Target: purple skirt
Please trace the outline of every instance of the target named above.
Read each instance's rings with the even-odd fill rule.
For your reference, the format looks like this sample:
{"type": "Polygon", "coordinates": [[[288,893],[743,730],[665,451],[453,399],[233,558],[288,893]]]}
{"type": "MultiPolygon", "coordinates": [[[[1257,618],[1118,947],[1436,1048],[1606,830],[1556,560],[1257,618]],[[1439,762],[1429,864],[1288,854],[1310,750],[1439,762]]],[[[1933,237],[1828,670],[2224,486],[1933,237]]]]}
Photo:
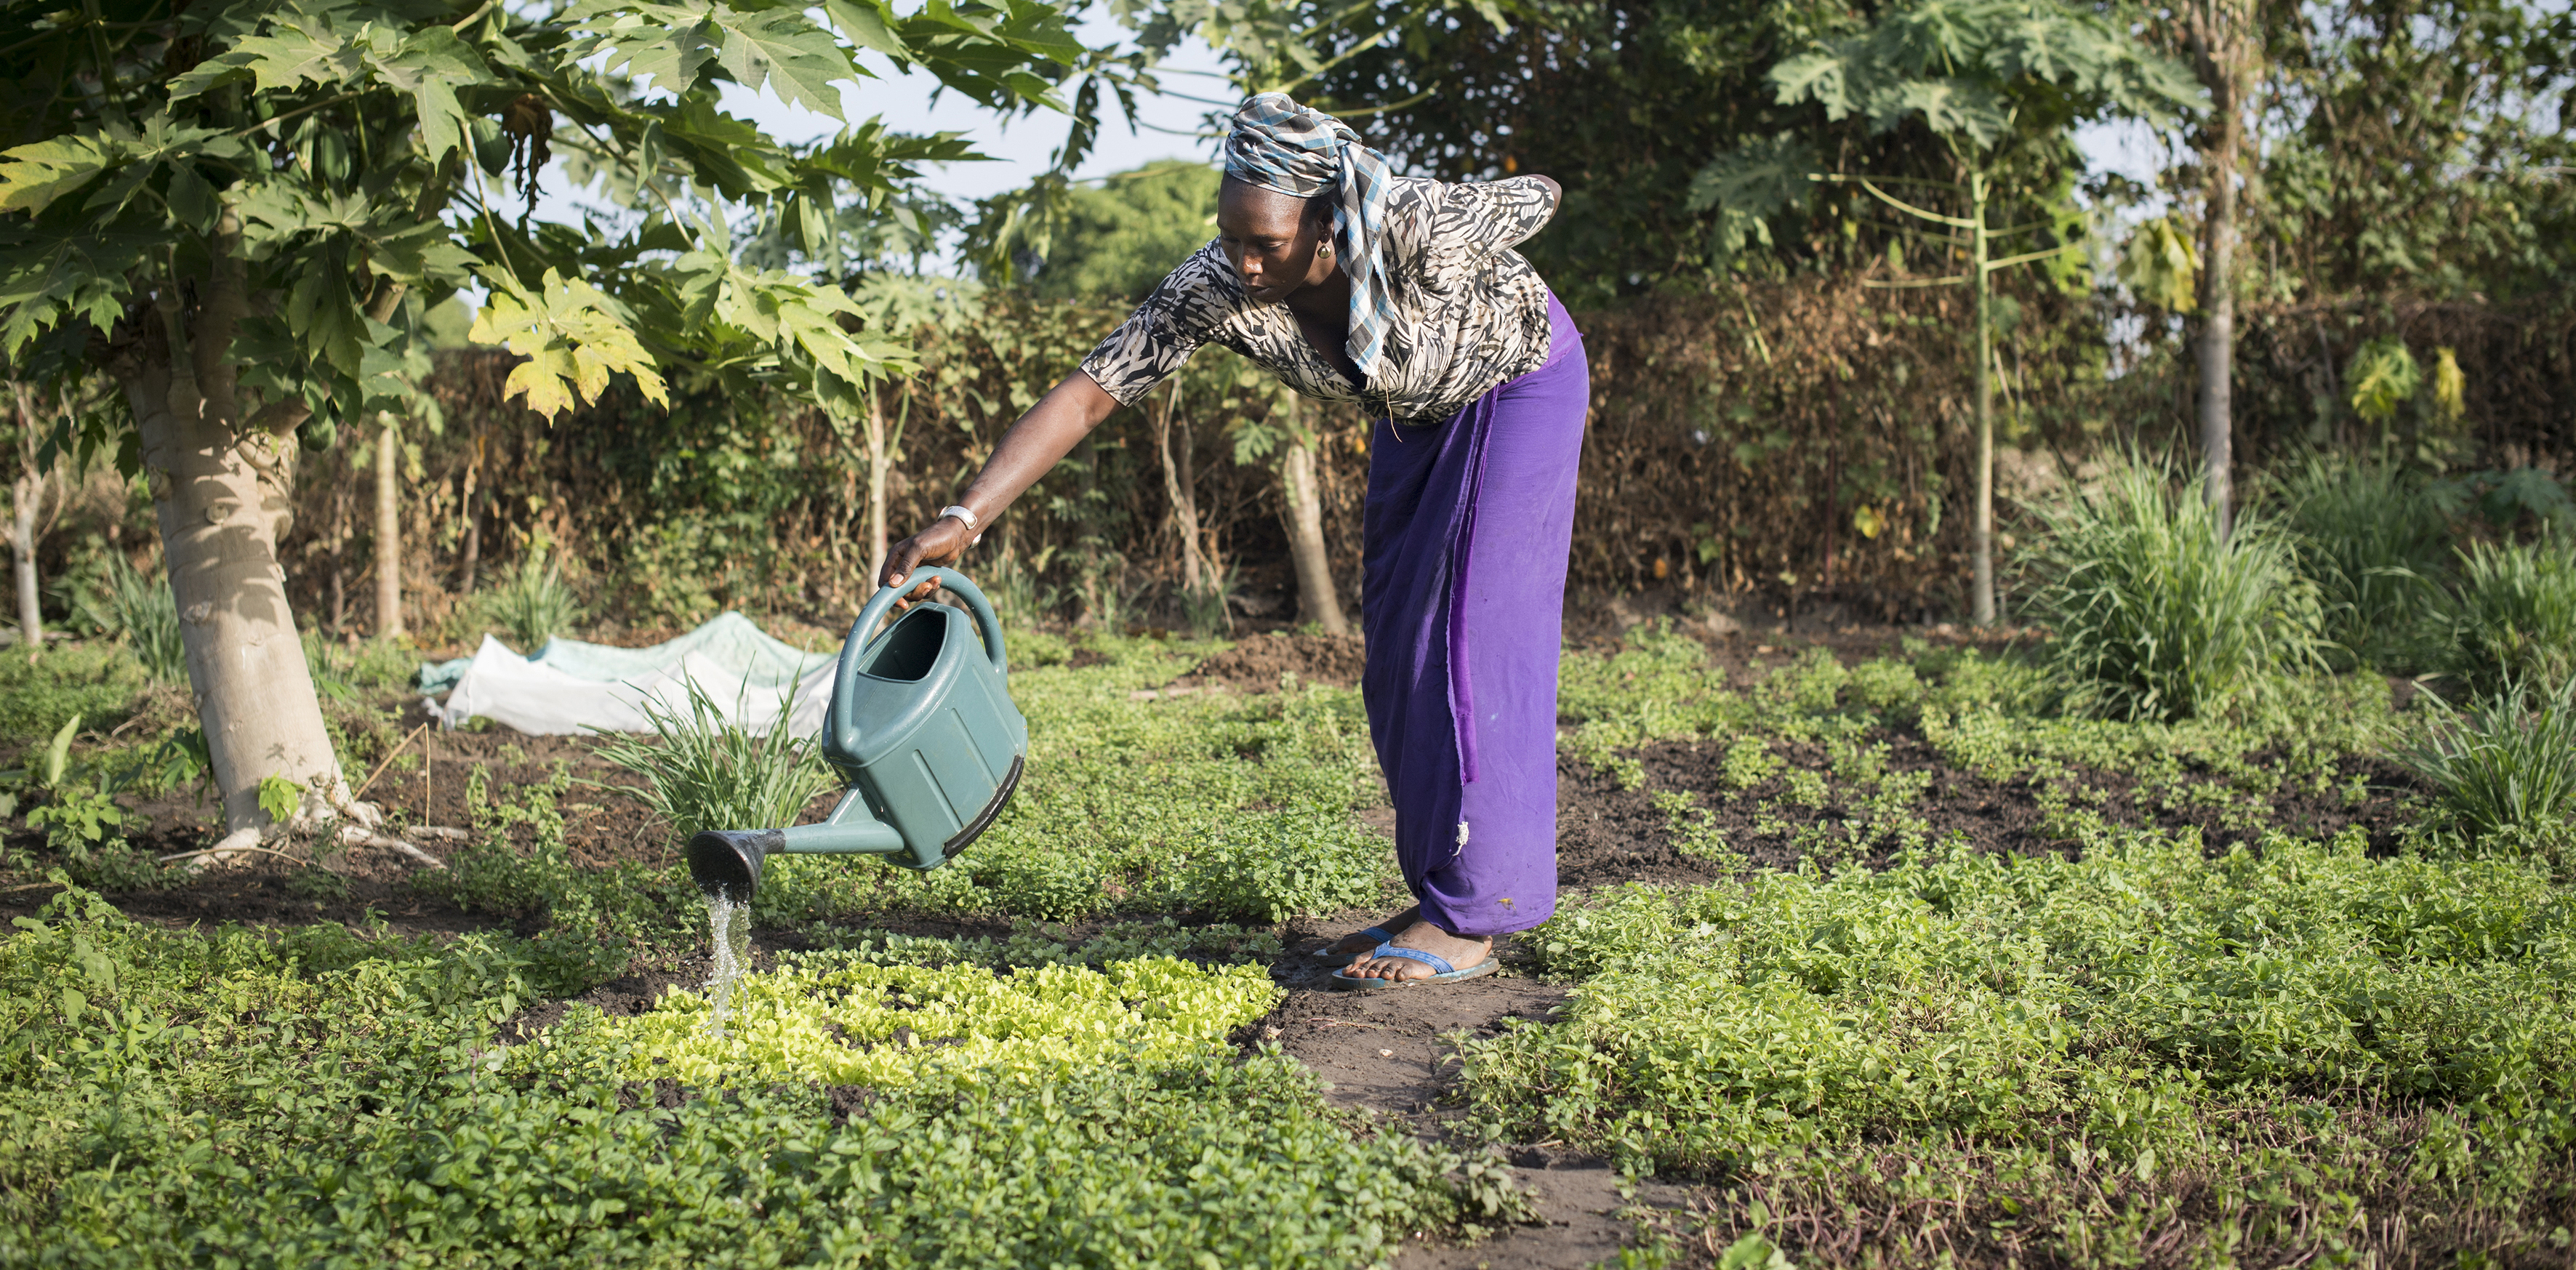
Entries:
{"type": "Polygon", "coordinates": [[[1552,349],[1543,367],[1501,384],[1438,427],[1402,427],[1380,420],[1374,432],[1364,519],[1363,621],[1367,654],[1363,690],[1373,741],[1396,810],[1396,851],[1407,883],[1432,923],[1461,935],[1494,935],[1532,927],[1553,914],[1556,898],[1556,697],[1563,601],[1580,447],[1589,404],[1588,370],[1580,334],[1551,294],[1552,349]]]}

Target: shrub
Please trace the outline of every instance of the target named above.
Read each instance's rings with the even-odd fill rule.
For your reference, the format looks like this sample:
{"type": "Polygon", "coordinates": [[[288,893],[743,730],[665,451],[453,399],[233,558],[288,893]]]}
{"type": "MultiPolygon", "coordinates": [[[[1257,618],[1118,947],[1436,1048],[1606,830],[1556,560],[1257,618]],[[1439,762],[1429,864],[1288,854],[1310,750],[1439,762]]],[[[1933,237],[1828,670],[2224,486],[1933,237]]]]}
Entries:
{"type": "Polygon", "coordinates": [[[2423,733],[2397,751],[2398,759],[2442,791],[2445,806],[2457,826],[2476,840],[2527,845],[2567,834],[2576,815],[2576,678],[2562,678],[2553,690],[2534,691],[2518,683],[2460,709],[2427,694],[2420,699],[2433,717],[2423,733]]]}
{"type": "Polygon", "coordinates": [[[511,638],[525,655],[534,656],[553,636],[568,629],[583,618],[583,608],[559,569],[540,548],[528,551],[480,603],[484,620],[511,638]]]}
{"type": "Polygon", "coordinates": [[[762,734],[733,721],[703,687],[689,679],[686,714],[648,696],[641,705],[654,730],[654,741],[610,734],[595,750],[602,759],[646,778],[641,799],[683,839],[702,830],[782,827],[794,824],[803,806],[832,785],[814,739],[798,737],[785,727],[786,703],[781,702],[780,726],[762,734]]]}
{"type": "Polygon", "coordinates": [[[2177,487],[2166,468],[2132,459],[2115,466],[2096,493],[2079,493],[2062,505],[2039,509],[2045,536],[2027,560],[2043,582],[2032,608],[2054,634],[2043,652],[2062,707],[2076,712],[2128,719],[2171,720],[2218,710],[2274,673],[2319,664],[2320,606],[2315,585],[2299,574],[2292,539],[2277,522],[2247,512],[2228,535],[2198,492],[2177,487]]]}
{"type": "Polygon", "coordinates": [[[2312,455],[2290,466],[2278,484],[2303,572],[2319,588],[2325,627],[2340,664],[2404,670],[2417,669],[2438,652],[2443,594],[2439,583],[2450,540],[2448,520],[2441,505],[2421,480],[2393,464],[2356,461],[2336,456],[2312,455]]]}
{"type": "Polygon", "coordinates": [[[2548,686],[2566,680],[2576,668],[2576,538],[2561,536],[2530,544],[2479,544],[2463,554],[2447,669],[2477,693],[2492,694],[2518,682],[2548,686]]]}

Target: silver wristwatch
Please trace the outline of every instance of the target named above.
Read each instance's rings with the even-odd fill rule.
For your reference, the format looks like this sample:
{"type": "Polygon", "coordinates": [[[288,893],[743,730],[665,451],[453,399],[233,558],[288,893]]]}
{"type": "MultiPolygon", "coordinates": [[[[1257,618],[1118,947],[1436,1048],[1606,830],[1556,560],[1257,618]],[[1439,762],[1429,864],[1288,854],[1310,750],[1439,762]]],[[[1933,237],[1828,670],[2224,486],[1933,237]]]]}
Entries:
{"type": "Polygon", "coordinates": [[[941,509],[938,518],[955,518],[961,521],[973,537],[973,542],[980,542],[980,524],[976,515],[968,508],[962,505],[952,505],[941,509]]]}

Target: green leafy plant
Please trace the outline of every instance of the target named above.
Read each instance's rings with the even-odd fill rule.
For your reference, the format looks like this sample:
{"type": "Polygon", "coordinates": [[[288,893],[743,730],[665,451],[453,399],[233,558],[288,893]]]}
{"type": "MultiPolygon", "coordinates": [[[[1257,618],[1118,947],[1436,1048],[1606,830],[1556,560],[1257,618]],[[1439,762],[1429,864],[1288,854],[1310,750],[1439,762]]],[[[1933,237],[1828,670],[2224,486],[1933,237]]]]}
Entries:
{"type": "Polygon", "coordinates": [[[2365,343],[2355,356],[2346,377],[2350,386],[2349,403],[2357,416],[2375,423],[2387,423],[2402,405],[2414,399],[2423,384],[2422,369],[2402,339],[2392,335],[2377,337],[2365,343]]]}
{"type": "Polygon", "coordinates": [[[543,549],[533,549],[522,555],[517,563],[479,603],[484,621],[499,627],[525,655],[534,656],[556,635],[570,629],[583,616],[583,607],[559,568],[543,549]]]}
{"type": "Polygon", "coordinates": [[[2475,840],[2512,845],[2576,838],[2576,676],[2539,690],[2516,682],[2460,708],[2429,694],[2418,697],[2429,717],[2422,731],[2395,751],[2399,760],[2437,788],[2455,824],[2475,840]]]}
{"type": "Polygon", "coordinates": [[[2451,542],[2447,515],[2426,482],[2393,464],[2314,453],[2293,461],[2277,480],[2286,526],[2295,535],[2301,570],[2318,588],[2331,655],[2338,664],[2407,672],[2422,668],[2441,655],[2444,595],[2440,582],[2451,542]]]}
{"type": "Polygon", "coordinates": [[[2558,534],[2532,543],[2478,544],[2462,553],[2446,668],[2475,693],[2498,693],[2514,683],[2552,686],[2576,674],[2576,534],[2558,534]]]}
{"type": "Polygon", "coordinates": [[[2126,719],[2171,720],[2223,708],[2271,675],[2319,666],[2322,613],[2316,586],[2298,570],[2295,542],[2277,521],[2249,512],[2228,534],[2197,490],[2180,489],[2163,467],[2133,458],[2116,464],[2095,489],[2037,509],[2043,535],[2026,560],[2042,584],[2030,603],[2031,613],[2052,631],[2040,655],[2055,677],[2062,704],[2077,712],[2126,719]]]}
{"type": "Polygon", "coordinates": [[[69,720],[78,716],[99,729],[111,729],[131,715],[148,681],[127,650],[97,641],[54,649],[32,662],[23,657],[0,658],[0,740],[39,743],[55,734],[69,720]]]}
{"type": "Polygon", "coordinates": [[[257,788],[257,801],[261,809],[273,821],[282,823],[291,819],[301,807],[305,790],[302,784],[284,776],[273,773],[262,778],[257,788]]]}
{"type": "Polygon", "coordinates": [[[1276,922],[1298,913],[1326,913],[1378,903],[1392,880],[1390,842],[1364,829],[1338,809],[1332,812],[1294,811],[1242,817],[1188,852],[1176,885],[1181,900],[1214,916],[1258,922],[1276,922]]]}
{"type": "Polygon", "coordinates": [[[805,805],[832,785],[814,740],[797,736],[784,725],[786,702],[781,702],[780,725],[761,733],[735,721],[702,685],[687,680],[686,712],[649,697],[640,705],[653,729],[651,740],[604,733],[594,752],[605,761],[644,777],[643,801],[682,840],[702,830],[777,827],[793,825],[805,805]]]}

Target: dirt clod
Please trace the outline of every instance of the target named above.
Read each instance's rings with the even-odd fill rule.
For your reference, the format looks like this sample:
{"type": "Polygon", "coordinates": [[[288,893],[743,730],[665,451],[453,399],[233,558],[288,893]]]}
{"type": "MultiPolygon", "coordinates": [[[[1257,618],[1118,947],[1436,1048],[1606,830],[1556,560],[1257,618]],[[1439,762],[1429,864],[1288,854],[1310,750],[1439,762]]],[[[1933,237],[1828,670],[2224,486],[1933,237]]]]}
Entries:
{"type": "Polygon", "coordinates": [[[1279,688],[1285,675],[1294,674],[1303,682],[1349,687],[1358,685],[1365,664],[1364,643],[1357,635],[1332,636],[1277,632],[1246,637],[1229,650],[1204,660],[1188,679],[1204,683],[1225,683],[1247,691],[1270,691],[1279,688]]]}

